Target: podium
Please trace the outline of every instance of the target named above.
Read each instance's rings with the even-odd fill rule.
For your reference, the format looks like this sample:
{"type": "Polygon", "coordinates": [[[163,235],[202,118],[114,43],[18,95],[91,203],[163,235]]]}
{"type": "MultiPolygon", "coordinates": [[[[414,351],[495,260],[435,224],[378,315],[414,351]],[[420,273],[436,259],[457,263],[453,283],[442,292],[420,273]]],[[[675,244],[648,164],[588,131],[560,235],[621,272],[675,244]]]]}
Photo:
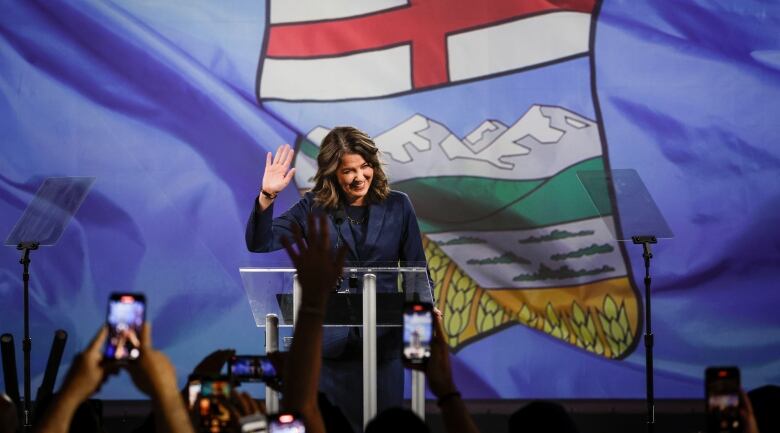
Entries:
{"type": "MultiPolygon", "coordinates": [[[[342,278],[329,298],[324,323],[324,327],[358,327],[363,329],[363,426],[377,414],[377,328],[402,328],[402,306],[405,301],[428,302],[433,303],[433,297],[425,263],[416,263],[402,267],[391,263],[375,266],[345,267],[342,278]]],[[[266,267],[262,268],[240,268],[241,277],[256,325],[266,328],[266,350],[271,351],[278,334],[268,326],[294,327],[297,319],[301,296],[295,269],[291,267],[266,267]]],[[[425,408],[424,379],[422,372],[412,371],[412,411],[424,418],[425,408]]],[[[275,404],[271,397],[271,407],[275,404]]]]}

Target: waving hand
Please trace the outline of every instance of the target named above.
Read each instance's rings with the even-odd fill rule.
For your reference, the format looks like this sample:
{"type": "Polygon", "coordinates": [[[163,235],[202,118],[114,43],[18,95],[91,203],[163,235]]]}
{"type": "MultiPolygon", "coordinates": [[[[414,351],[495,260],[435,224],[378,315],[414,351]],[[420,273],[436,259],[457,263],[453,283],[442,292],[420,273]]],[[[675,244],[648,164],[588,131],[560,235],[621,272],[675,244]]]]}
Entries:
{"type": "Polygon", "coordinates": [[[290,169],[294,154],[292,147],[288,144],[284,144],[277,149],[276,154],[272,157],[271,152],[267,152],[266,163],[262,181],[262,190],[274,196],[283,190],[291,181],[295,173],[295,168],[290,169]]]}

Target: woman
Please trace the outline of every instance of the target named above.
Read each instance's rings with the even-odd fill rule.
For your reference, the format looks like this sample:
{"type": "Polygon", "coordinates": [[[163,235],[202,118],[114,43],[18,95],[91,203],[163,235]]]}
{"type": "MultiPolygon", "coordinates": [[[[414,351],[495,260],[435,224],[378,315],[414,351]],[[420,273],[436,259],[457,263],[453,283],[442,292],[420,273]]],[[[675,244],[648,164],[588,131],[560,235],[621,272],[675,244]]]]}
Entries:
{"type": "Polygon", "coordinates": [[[411,203],[404,193],[390,190],[387,178],[382,168],[377,147],[366,134],[352,127],[336,127],[324,138],[317,158],[318,170],[314,178],[315,186],[292,208],[277,218],[272,218],[273,200],[290,182],[295,172],[290,166],[294,152],[289,145],[281,146],[274,157],[268,152],[261,190],[247,227],[246,240],[249,250],[255,252],[268,252],[283,248],[280,239],[285,236],[292,239],[292,227],[298,225],[305,234],[307,215],[312,212],[327,212],[331,217],[331,232],[334,248],[346,243],[349,247],[348,262],[361,264],[380,263],[425,263],[425,258],[419,229],[411,203]]]}
{"type": "MultiPolygon", "coordinates": [[[[346,262],[353,266],[399,264],[403,266],[426,266],[420,231],[411,202],[404,193],[391,190],[379,158],[379,150],[368,135],[352,127],[336,127],[323,139],[317,159],[318,170],[314,178],[315,187],[291,208],[273,219],[274,198],[290,183],[296,169],[290,169],[294,151],[289,145],[282,145],[273,157],[268,153],[260,192],[247,226],[246,241],[249,251],[266,252],[282,249],[281,237],[293,238],[293,227],[298,226],[303,234],[307,233],[307,216],[311,213],[326,212],[329,216],[331,244],[335,252],[342,244],[348,247],[346,262]]],[[[357,328],[327,328],[324,336],[323,347],[324,359],[320,387],[345,413],[357,430],[362,430],[361,338],[357,328]]],[[[401,334],[397,329],[392,332],[377,332],[379,409],[402,404],[403,372],[400,360],[401,334]]],[[[397,291],[395,275],[378,276],[377,291],[397,291]]]]}

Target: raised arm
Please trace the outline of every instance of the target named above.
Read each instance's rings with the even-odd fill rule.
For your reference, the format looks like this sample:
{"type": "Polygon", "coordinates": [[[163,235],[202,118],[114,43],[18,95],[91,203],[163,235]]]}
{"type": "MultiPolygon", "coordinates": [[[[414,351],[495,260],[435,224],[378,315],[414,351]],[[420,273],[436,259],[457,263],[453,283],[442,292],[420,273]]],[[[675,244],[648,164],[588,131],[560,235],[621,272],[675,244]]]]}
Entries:
{"type": "Polygon", "coordinates": [[[151,398],[155,415],[155,425],[157,433],[194,433],[184,401],[178,389],[175,369],[167,356],[152,347],[151,336],[151,327],[148,322],[143,325],[141,340],[141,354],[140,358],[128,366],[128,370],[136,387],[151,398]]]}
{"type": "Polygon", "coordinates": [[[49,433],[68,432],[73,416],[79,405],[93,394],[107,377],[108,371],[101,352],[101,347],[108,334],[108,327],[102,326],[87,348],[87,349],[76,357],[69,370],[59,393],[48,408],[45,415],[34,429],[39,433],[49,433]]]}
{"type": "Polygon", "coordinates": [[[253,204],[253,210],[247,224],[245,237],[248,250],[255,252],[268,252],[281,249],[282,245],[280,241],[282,237],[292,238],[294,225],[305,230],[305,220],[311,206],[310,199],[302,200],[292,208],[277,218],[273,219],[273,205],[277,195],[291,182],[296,169],[289,169],[294,155],[294,150],[286,144],[279,147],[273,158],[270,152],[267,154],[261,187],[257,198],[253,204]]]}
{"type": "Polygon", "coordinates": [[[292,244],[285,238],[283,242],[288,253],[297,270],[297,276],[301,289],[301,303],[285,370],[283,407],[287,410],[299,412],[304,416],[308,433],[325,433],[324,423],[317,402],[317,394],[321,365],[323,323],[328,296],[342,272],[346,248],[342,247],[334,257],[330,247],[328,226],[326,216],[322,213],[316,218],[310,213],[307,224],[308,228],[307,236],[308,243],[304,243],[302,234],[297,229],[292,244]]]}
{"type": "Polygon", "coordinates": [[[435,333],[432,343],[431,356],[424,370],[432,393],[437,397],[437,403],[441,411],[446,433],[480,433],[471,416],[468,412],[454,381],[452,375],[449,350],[445,337],[441,315],[435,314],[435,333]]]}

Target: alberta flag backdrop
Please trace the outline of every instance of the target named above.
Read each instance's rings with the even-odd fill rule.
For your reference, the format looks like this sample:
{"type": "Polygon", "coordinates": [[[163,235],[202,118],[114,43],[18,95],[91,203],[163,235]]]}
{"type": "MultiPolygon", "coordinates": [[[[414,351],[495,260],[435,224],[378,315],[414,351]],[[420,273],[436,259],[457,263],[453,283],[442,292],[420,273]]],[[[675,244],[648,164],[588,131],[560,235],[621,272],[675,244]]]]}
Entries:
{"type": "MultiPolygon", "coordinates": [[[[95,176],[94,187],[57,245],[32,252],[31,310],[33,390],[41,380],[53,331],[61,327],[69,333],[63,370],[102,324],[110,291],[146,292],[155,345],[171,356],[183,383],[188,371],[211,350],[230,347],[244,353],[262,353],[264,342],[245,297],[237,268],[283,263],[284,254],[250,255],[244,246],[243,229],[259,186],[266,153],[287,142],[296,147],[294,184],[281,194],[277,210],[291,206],[310,185],[320,140],[334,126],[353,125],[366,131],[381,148],[393,188],[409,193],[417,213],[460,388],[468,398],[642,398],[644,394],[642,248],[614,240],[622,225],[616,202],[606,214],[597,213],[576,175],[580,171],[637,170],[676,235],[655,245],[652,273],[656,395],[663,398],[701,398],[706,365],[738,365],[746,388],[780,382],[780,299],[778,280],[780,256],[780,6],[758,1],[495,0],[488,2],[446,0],[352,2],[339,0],[237,0],[228,2],[196,1],[4,2],[0,24],[0,237],[5,238],[44,179],[53,176],[95,176]]],[[[18,251],[6,245],[0,251],[0,332],[14,333],[21,367],[22,283],[18,251]]],[[[139,398],[124,375],[103,386],[102,398],[139,398]]]]}

